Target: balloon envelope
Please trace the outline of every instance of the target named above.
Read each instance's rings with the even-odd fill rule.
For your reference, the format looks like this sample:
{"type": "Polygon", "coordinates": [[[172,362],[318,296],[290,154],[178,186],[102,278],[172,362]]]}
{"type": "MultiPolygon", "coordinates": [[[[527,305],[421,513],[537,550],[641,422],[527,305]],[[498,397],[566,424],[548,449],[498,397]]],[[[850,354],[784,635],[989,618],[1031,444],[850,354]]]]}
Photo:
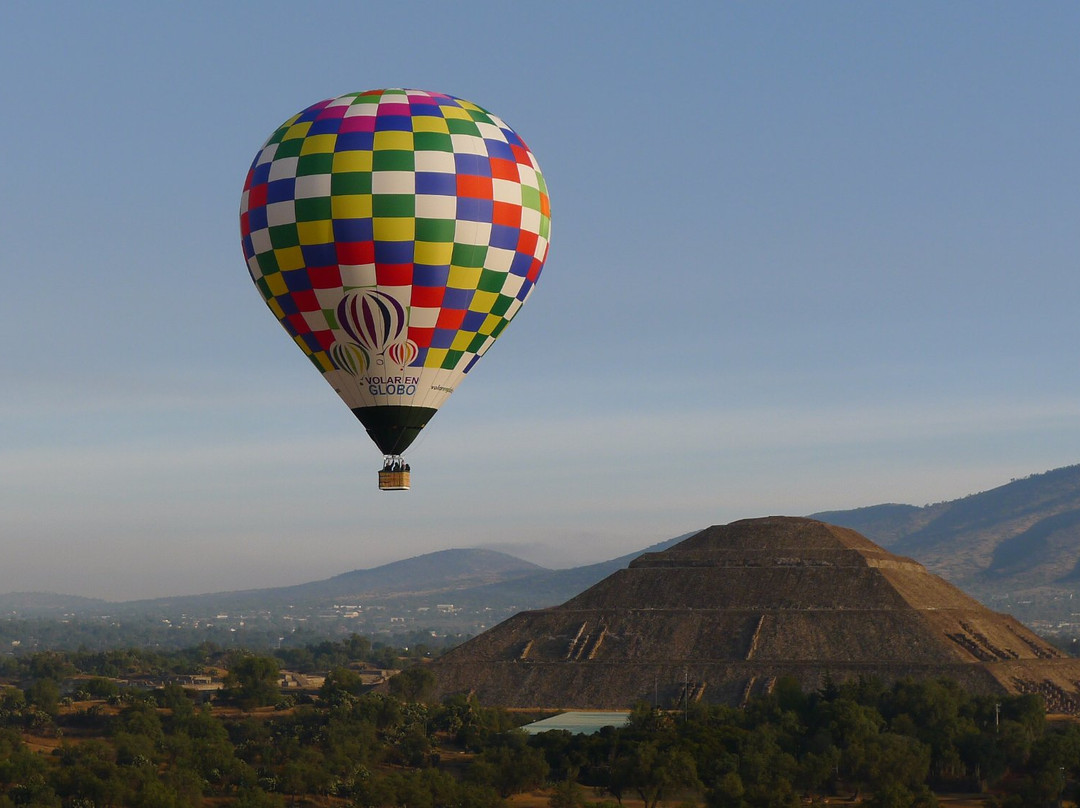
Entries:
{"type": "Polygon", "coordinates": [[[273,314],[367,429],[384,454],[401,454],[520,309],[539,277],[548,250],[550,210],[546,185],[536,160],[521,138],[498,117],[470,102],[439,93],[394,89],[349,94],[316,103],[283,123],[256,154],[245,183],[240,212],[243,249],[252,278],[273,314]]]}

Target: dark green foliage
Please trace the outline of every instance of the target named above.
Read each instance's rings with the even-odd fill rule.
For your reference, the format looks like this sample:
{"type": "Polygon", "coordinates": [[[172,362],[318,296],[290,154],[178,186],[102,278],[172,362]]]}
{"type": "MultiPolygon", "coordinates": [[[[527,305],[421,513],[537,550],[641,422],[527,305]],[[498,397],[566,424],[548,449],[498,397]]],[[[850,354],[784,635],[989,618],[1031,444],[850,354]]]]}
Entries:
{"type": "Polygon", "coordinates": [[[547,778],[549,767],[541,750],[529,744],[527,735],[518,730],[492,736],[481,753],[468,769],[466,777],[469,782],[494,788],[503,797],[540,787],[547,778]]]}
{"type": "Polygon", "coordinates": [[[818,802],[825,795],[859,793],[866,805],[936,807],[931,787],[969,791],[1000,784],[1007,773],[1020,805],[1040,805],[1055,798],[1067,784],[1080,778],[1080,725],[1047,731],[1040,702],[1030,697],[977,697],[946,681],[903,681],[889,687],[874,679],[839,684],[831,683],[818,692],[804,693],[790,681],[779,680],[770,695],[754,700],[743,711],[721,706],[692,705],[684,715],[658,712],[643,704],[634,709],[627,727],[582,737],[550,731],[529,741],[544,752],[554,775],[576,769],[580,784],[604,789],[618,800],[634,795],[649,804],[699,794],[714,808],[778,808],[818,802]]]}
{"type": "Polygon", "coordinates": [[[874,678],[827,686],[805,694],[793,680],[778,679],[769,695],[754,700],[744,709],[693,704],[672,714],[637,704],[626,728],[607,728],[589,736],[554,731],[531,737],[515,729],[516,720],[504,710],[484,708],[462,695],[429,705],[430,669],[420,664],[406,669],[388,695],[368,692],[354,668],[355,654],[400,659],[399,652],[354,639],[308,647],[307,660],[333,660],[317,702],[281,711],[215,713],[175,683],[152,691],[116,686],[107,669],[129,676],[203,673],[208,666],[228,665],[226,698],[244,710],[278,703],[278,658],[203,646],[175,654],[137,651],[31,655],[6,666],[14,685],[0,687],[0,808],[12,805],[118,805],[160,808],[221,804],[266,808],[324,798],[358,806],[496,806],[509,795],[548,785],[553,806],[578,806],[589,791],[653,805],[702,800],[712,808],[781,808],[820,803],[825,795],[857,793],[868,806],[935,808],[932,788],[966,790],[995,789],[1000,805],[1050,806],[1074,796],[1080,775],[1080,725],[1048,726],[1039,697],[977,697],[948,681],[902,681],[888,687],[874,678]],[[29,751],[21,732],[61,737],[59,752],[51,758],[29,751]],[[98,698],[98,703],[64,708],[66,693],[98,698]]]}
{"type": "Polygon", "coordinates": [[[27,704],[51,716],[55,716],[59,711],[60,687],[56,680],[50,677],[37,678],[24,693],[27,704]]]}
{"type": "Polygon", "coordinates": [[[273,657],[245,654],[236,658],[229,666],[222,693],[222,697],[246,709],[257,707],[274,705],[281,698],[279,662],[273,657]]]}
{"type": "Polygon", "coordinates": [[[437,683],[434,675],[429,668],[423,665],[418,665],[408,669],[393,677],[390,681],[390,693],[408,702],[421,702],[429,700],[437,683]]]}

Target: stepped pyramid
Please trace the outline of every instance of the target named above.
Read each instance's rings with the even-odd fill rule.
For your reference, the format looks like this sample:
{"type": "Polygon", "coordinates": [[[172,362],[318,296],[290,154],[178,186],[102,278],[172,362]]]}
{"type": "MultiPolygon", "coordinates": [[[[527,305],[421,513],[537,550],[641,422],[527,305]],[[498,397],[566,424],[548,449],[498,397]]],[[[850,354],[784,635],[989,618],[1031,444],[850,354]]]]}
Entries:
{"type": "Polygon", "coordinates": [[[559,607],[520,613],[445,655],[433,665],[442,695],[472,691],[483,704],[519,707],[626,709],[639,699],[665,707],[688,699],[740,704],[752,695],[769,691],[779,676],[796,677],[805,690],[859,676],[877,676],[888,682],[905,677],[950,677],[976,693],[1040,692],[1053,712],[1080,712],[1080,661],[1067,657],[1008,615],[994,613],[913,560],[891,554],[855,531],[804,518],[770,517],[711,527],[662,552],[646,554],[559,607]]]}

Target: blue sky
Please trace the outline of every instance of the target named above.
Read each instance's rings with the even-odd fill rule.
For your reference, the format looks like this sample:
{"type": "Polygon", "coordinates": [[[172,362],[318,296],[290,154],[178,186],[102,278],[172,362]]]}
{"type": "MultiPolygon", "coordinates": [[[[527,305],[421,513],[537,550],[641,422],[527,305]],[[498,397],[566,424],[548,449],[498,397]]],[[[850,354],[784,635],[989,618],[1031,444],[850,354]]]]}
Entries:
{"type": "Polygon", "coordinates": [[[447,547],[491,546],[555,567],[607,558],[698,528],[750,516],[950,499],[1080,460],[1080,106],[1079,6],[1071,3],[424,3],[7,3],[0,7],[0,150],[0,262],[6,287],[0,302],[0,553],[0,591],[48,590],[118,599],[297,583],[447,547]],[[239,244],[237,212],[246,169],[263,140],[288,116],[324,97],[392,85],[437,90],[471,100],[500,115],[529,142],[545,173],[552,197],[552,249],[530,302],[410,450],[414,490],[380,495],[374,481],[380,457],[362,429],[273,319],[249,280],[239,244]]]}

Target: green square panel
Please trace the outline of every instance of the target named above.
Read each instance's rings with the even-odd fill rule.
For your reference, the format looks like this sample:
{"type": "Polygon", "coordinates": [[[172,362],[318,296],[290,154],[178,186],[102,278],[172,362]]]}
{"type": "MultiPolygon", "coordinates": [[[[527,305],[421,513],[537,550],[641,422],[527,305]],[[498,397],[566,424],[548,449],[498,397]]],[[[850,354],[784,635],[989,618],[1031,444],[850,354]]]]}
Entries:
{"type": "Polygon", "coordinates": [[[438,132],[416,132],[414,135],[414,147],[416,151],[435,151],[452,152],[453,148],[452,141],[449,134],[438,132]]]}
{"type": "Polygon", "coordinates": [[[454,118],[446,119],[450,134],[464,134],[477,136],[481,135],[474,121],[454,118]]]}
{"type": "Polygon", "coordinates": [[[334,154],[319,153],[315,154],[303,155],[299,157],[296,172],[297,176],[303,176],[332,173],[334,154]]]}
{"type": "Polygon", "coordinates": [[[332,218],[332,207],[330,197],[316,197],[312,198],[299,198],[294,201],[297,222],[304,222],[328,220],[332,218]]]}
{"type": "MultiPolygon", "coordinates": [[[[257,255],[257,260],[260,269],[264,276],[276,273],[280,271],[275,254],[271,251],[257,255]]],[[[268,299],[273,296],[267,287],[264,292],[264,296],[268,299]]]]}
{"type": "Polygon", "coordinates": [[[372,199],[372,213],[374,217],[411,217],[415,215],[415,197],[410,194],[375,194],[372,199]]]}
{"type": "Polygon", "coordinates": [[[455,243],[452,254],[452,263],[458,266],[472,268],[478,268],[483,266],[486,256],[487,247],[483,245],[468,245],[455,243]]]}
{"type": "Polygon", "coordinates": [[[505,273],[484,269],[481,274],[477,287],[478,290],[488,292],[499,292],[503,287],[506,277],[505,273]]]}
{"type": "Polygon", "coordinates": [[[285,225],[273,226],[268,229],[273,247],[277,249],[299,246],[300,242],[298,232],[295,224],[290,223],[285,225]]]}
{"type": "Polygon", "coordinates": [[[448,243],[454,240],[456,228],[456,221],[452,219],[438,219],[418,218],[416,222],[416,241],[439,243],[448,243]]]}
{"type": "Polygon", "coordinates": [[[341,172],[331,175],[331,194],[336,195],[370,194],[372,185],[370,172],[341,172]]]}
{"type": "Polygon", "coordinates": [[[520,187],[522,199],[522,206],[528,208],[536,210],[540,210],[541,207],[539,190],[525,185],[520,187]]]}
{"type": "Polygon", "coordinates": [[[288,140],[283,140],[279,145],[274,158],[276,160],[286,157],[299,157],[302,147],[305,142],[303,138],[295,138],[288,140]]]}
{"type": "Polygon", "coordinates": [[[413,151],[395,150],[377,150],[372,153],[372,171],[413,171],[415,167],[413,151]]]}

